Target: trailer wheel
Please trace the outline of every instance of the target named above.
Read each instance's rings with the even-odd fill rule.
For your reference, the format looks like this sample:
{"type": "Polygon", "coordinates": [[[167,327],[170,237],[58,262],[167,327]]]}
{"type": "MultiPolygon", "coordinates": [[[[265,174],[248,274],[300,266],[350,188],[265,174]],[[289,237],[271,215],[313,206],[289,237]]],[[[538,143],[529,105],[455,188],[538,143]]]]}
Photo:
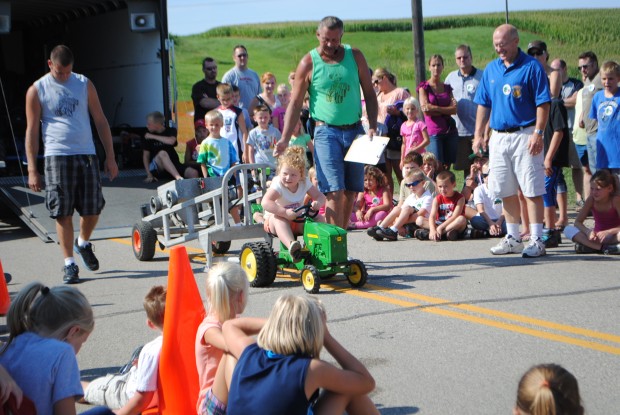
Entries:
{"type": "Polygon", "coordinates": [[[150,202],[150,208],[151,214],[155,214],[156,213],[163,208],[161,199],[157,196],[152,196],[150,202]]]}
{"type": "Polygon", "coordinates": [[[359,260],[349,260],[349,265],[350,269],[349,273],[346,275],[347,279],[351,286],[358,288],[364,286],[367,281],[368,274],[365,266],[363,262],[359,260]]]}
{"type": "Polygon", "coordinates": [[[276,259],[270,244],[266,242],[251,242],[243,245],[240,254],[240,264],[246,273],[251,286],[254,287],[265,287],[271,285],[275,279],[276,273],[276,259]]]}
{"type": "Polygon", "coordinates": [[[224,254],[228,252],[230,248],[231,244],[231,241],[218,241],[212,243],[212,252],[216,254],[224,254]]]}
{"type": "Polygon", "coordinates": [[[154,257],[157,240],[157,233],[150,222],[141,221],[134,225],[132,231],[132,244],[133,252],[136,258],[141,261],[149,261],[154,257]]]}
{"type": "Polygon", "coordinates": [[[167,208],[171,208],[173,206],[177,203],[178,199],[176,192],[169,189],[166,193],[166,198],[165,203],[167,208]]]}
{"type": "Polygon", "coordinates": [[[301,281],[304,288],[307,293],[311,294],[315,294],[319,292],[320,286],[320,278],[317,270],[315,266],[309,265],[305,265],[301,272],[301,281]]]}

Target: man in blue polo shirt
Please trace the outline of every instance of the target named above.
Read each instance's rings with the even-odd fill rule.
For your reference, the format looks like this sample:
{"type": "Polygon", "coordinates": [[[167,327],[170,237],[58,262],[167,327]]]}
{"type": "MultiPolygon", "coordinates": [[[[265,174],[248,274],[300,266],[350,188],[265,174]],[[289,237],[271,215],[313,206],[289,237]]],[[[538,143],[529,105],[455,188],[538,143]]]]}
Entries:
{"type": "Polygon", "coordinates": [[[489,190],[497,197],[502,198],[507,224],[507,235],[499,244],[491,249],[492,254],[522,253],[524,258],[545,256],[545,247],[541,238],[543,226],[543,197],[545,190],[544,150],[543,134],[549,115],[550,97],[547,76],[543,67],[533,58],[520,50],[518,30],[513,26],[506,24],[498,27],[493,34],[494,48],[499,57],[486,67],[474,100],[478,105],[475,136],[473,146],[474,153],[489,146],[490,160],[489,190]],[[519,187],[525,198],[530,221],[530,244],[524,248],[520,236],[520,205],[518,195],[519,187]],[[488,143],[484,139],[484,132],[489,117],[492,134],[488,143]]]}

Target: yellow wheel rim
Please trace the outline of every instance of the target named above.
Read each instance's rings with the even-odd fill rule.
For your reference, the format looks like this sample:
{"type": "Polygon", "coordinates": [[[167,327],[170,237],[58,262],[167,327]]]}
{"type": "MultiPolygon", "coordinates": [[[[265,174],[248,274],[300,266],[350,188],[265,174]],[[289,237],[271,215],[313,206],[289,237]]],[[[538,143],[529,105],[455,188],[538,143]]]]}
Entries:
{"type": "Polygon", "coordinates": [[[257,276],[257,261],[255,256],[251,249],[247,248],[242,252],[240,263],[241,266],[245,271],[247,275],[249,282],[251,282],[255,280],[257,276]]]}
{"type": "Polygon", "coordinates": [[[302,275],[302,283],[305,289],[310,290],[314,289],[315,282],[315,278],[312,272],[308,270],[303,270],[302,275]]]}
{"type": "Polygon", "coordinates": [[[349,279],[351,283],[356,284],[357,284],[361,281],[362,277],[362,271],[361,267],[357,264],[353,263],[355,264],[351,264],[350,269],[349,279]]]}

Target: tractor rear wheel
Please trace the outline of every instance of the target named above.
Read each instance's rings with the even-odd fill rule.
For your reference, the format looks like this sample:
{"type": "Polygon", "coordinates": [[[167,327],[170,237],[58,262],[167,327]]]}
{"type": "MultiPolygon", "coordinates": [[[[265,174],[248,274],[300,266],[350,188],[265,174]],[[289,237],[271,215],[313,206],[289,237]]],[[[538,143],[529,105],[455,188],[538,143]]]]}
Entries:
{"type": "Polygon", "coordinates": [[[251,242],[243,245],[240,254],[240,264],[246,273],[251,286],[254,287],[265,287],[271,285],[275,279],[276,273],[276,259],[270,244],[266,242],[251,242]]]}

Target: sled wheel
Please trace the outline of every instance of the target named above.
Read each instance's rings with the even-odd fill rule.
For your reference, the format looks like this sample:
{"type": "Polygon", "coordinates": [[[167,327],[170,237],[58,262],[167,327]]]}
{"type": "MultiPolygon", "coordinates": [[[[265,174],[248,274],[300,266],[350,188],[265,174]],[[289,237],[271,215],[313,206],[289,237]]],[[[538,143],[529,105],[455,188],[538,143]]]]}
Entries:
{"type": "Polygon", "coordinates": [[[315,294],[319,292],[320,286],[320,278],[317,270],[315,266],[309,265],[305,265],[301,272],[301,281],[304,288],[307,293],[311,294],[315,294]]]}
{"type": "Polygon", "coordinates": [[[154,257],[157,240],[157,233],[150,222],[141,221],[134,225],[132,231],[132,244],[133,252],[136,258],[141,261],[149,261],[154,257]]]}
{"type": "Polygon", "coordinates": [[[346,276],[351,286],[358,288],[364,286],[367,280],[367,276],[368,276],[366,268],[363,262],[359,260],[350,260],[349,263],[350,271],[346,276]]]}
{"type": "Polygon", "coordinates": [[[173,206],[177,203],[178,199],[176,192],[172,191],[173,190],[168,190],[166,193],[166,198],[165,202],[167,208],[171,208],[173,206]]]}
{"type": "Polygon", "coordinates": [[[154,214],[163,208],[161,200],[158,196],[153,196],[150,201],[150,208],[151,214],[154,214]]]}
{"type": "Polygon", "coordinates": [[[265,287],[271,285],[275,279],[276,273],[276,259],[270,244],[266,242],[253,242],[244,244],[241,250],[240,257],[240,264],[242,268],[246,273],[251,286],[254,287],[265,287]]]}
{"type": "Polygon", "coordinates": [[[231,241],[218,241],[212,243],[212,252],[216,254],[223,254],[227,253],[230,248],[231,244],[231,241]]]}

